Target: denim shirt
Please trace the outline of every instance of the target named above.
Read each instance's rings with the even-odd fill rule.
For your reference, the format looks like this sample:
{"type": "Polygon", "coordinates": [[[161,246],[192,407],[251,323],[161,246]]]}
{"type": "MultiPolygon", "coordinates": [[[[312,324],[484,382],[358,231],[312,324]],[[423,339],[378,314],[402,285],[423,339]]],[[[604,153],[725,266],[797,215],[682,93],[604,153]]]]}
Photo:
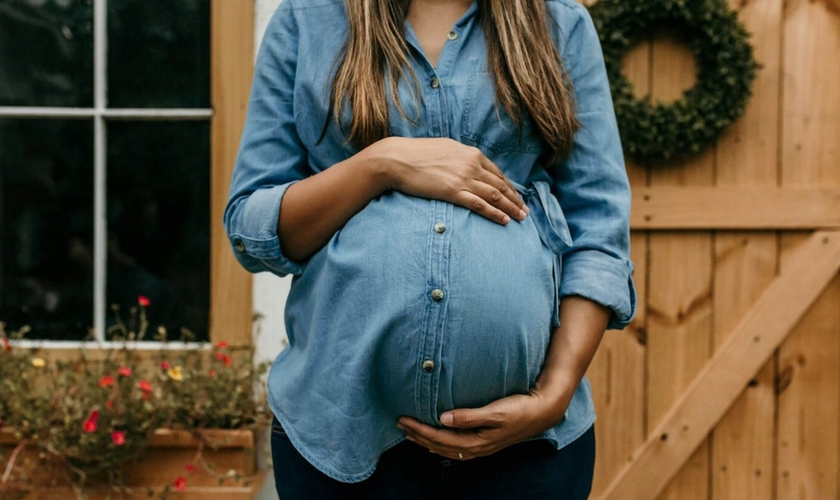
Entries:
{"type": "MultiPolygon", "coordinates": [[[[550,28],[574,86],[577,118],[582,122],[568,160],[556,165],[540,164],[544,146],[528,118],[520,134],[495,98],[476,1],[453,27],[435,68],[428,62],[408,21],[405,29],[410,63],[421,83],[421,101],[413,103],[407,81],[398,89],[410,120],[404,120],[390,102],[390,135],[406,137],[447,137],[477,147],[508,176],[531,209],[525,220],[500,225],[458,205],[389,191],[372,200],[304,262],[286,258],[276,235],[282,197],[289,186],[357,153],[333,121],[319,144],[327,113],[331,73],[348,32],[343,0],[286,0],[273,15],[259,51],[247,117],[224,216],[224,226],[236,258],[247,271],[293,276],[284,316],[290,345],[276,357],[268,377],[269,404],[297,450],[315,467],[340,482],[360,482],[371,475],[382,452],[406,438],[395,424],[402,414],[442,428],[439,417],[446,409],[479,407],[510,394],[527,394],[540,372],[553,331],[559,324],[558,308],[563,296],[582,296],[611,308],[610,328],[621,329],[632,319],[636,302],[629,251],[629,186],[600,43],[588,11],[573,0],[546,0],[550,28]]],[[[584,376],[561,422],[531,439],[544,439],[559,449],[581,435],[596,420],[590,386],[584,376]]]]}

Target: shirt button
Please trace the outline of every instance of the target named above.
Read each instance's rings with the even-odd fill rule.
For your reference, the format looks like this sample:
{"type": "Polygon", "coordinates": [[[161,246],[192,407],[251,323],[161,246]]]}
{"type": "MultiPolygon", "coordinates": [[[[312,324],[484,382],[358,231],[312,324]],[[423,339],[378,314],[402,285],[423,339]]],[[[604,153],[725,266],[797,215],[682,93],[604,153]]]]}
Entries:
{"type": "Polygon", "coordinates": [[[439,233],[443,233],[446,231],[447,227],[445,223],[438,223],[434,225],[434,228],[435,232],[439,233]]]}
{"type": "Polygon", "coordinates": [[[448,39],[452,41],[456,40],[458,37],[458,33],[457,33],[454,31],[450,31],[448,35],[448,39]]]}
{"type": "Polygon", "coordinates": [[[239,252],[241,253],[245,251],[247,249],[242,241],[237,241],[235,244],[235,249],[239,252]]]}
{"type": "Polygon", "coordinates": [[[428,373],[433,371],[435,366],[433,361],[429,360],[425,360],[422,365],[423,370],[428,373]]]}
{"type": "Polygon", "coordinates": [[[440,289],[436,289],[431,292],[431,296],[434,301],[438,302],[444,299],[444,292],[440,289]]]}
{"type": "Polygon", "coordinates": [[[433,77],[430,83],[430,84],[432,88],[436,89],[440,86],[440,82],[438,78],[437,77],[433,77]]]}

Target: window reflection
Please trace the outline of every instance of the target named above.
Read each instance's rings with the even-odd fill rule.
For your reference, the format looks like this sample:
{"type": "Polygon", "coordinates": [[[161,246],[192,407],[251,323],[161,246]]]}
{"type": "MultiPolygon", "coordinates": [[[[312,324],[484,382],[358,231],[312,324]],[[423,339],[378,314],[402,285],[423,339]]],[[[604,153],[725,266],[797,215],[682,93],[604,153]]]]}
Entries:
{"type": "Polygon", "coordinates": [[[24,106],[87,107],[92,106],[93,53],[92,28],[92,0],[0,0],[0,106],[24,106]]]}
{"type": "Polygon", "coordinates": [[[6,322],[9,328],[15,329],[27,324],[33,328],[27,338],[74,340],[84,339],[92,325],[93,263],[93,163],[92,156],[93,134],[91,121],[46,120],[0,120],[0,321],[6,322]]]}
{"type": "Polygon", "coordinates": [[[108,49],[109,107],[209,107],[210,95],[210,45],[210,0],[115,0],[108,3],[108,49]]]}
{"type": "Polygon", "coordinates": [[[206,340],[209,314],[210,183],[209,158],[209,122],[110,122],[108,129],[108,269],[107,304],[120,304],[123,310],[137,303],[137,297],[142,295],[150,299],[151,305],[147,310],[152,332],[161,324],[166,326],[171,338],[178,338],[179,329],[183,326],[193,331],[199,339],[206,340]]]}

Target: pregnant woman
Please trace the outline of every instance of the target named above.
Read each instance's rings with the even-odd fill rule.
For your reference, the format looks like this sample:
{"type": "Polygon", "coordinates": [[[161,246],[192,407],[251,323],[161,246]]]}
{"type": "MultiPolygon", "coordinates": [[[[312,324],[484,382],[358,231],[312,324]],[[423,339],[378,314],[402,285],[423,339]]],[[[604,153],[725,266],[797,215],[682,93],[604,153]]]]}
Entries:
{"type": "Polygon", "coordinates": [[[635,295],[629,251],[629,188],[602,54],[595,27],[585,8],[571,0],[285,0],[273,15],[260,48],[247,118],[223,221],[237,260],[249,271],[293,276],[284,316],[290,345],[276,358],[268,377],[269,403],[274,413],[272,448],[277,489],[282,499],[586,498],[590,492],[594,462],[594,411],[590,386],[584,374],[607,328],[624,328],[635,311],[635,295]]]}

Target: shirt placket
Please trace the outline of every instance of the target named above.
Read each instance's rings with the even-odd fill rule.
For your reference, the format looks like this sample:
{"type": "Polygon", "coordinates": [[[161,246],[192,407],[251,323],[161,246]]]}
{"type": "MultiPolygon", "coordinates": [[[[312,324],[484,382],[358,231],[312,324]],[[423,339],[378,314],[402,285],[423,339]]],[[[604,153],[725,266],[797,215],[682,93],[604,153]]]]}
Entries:
{"type": "MultiPolygon", "coordinates": [[[[446,324],[445,318],[449,299],[449,251],[452,234],[451,226],[453,207],[450,203],[430,199],[427,235],[428,246],[426,291],[427,315],[419,349],[419,363],[415,388],[417,412],[428,424],[440,424],[436,409],[440,382],[442,350],[446,324]]],[[[454,43],[458,38],[457,30],[451,32],[440,56],[437,69],[433,68],[424,55],[410,29],[407,41],[415,50],[416,59],[422,70],[417,73],[424,75],[423,102],[428,137],[449,137],[450,133],[445,84],[447,71],[455,59],[457,48],[454,43]]]]}

